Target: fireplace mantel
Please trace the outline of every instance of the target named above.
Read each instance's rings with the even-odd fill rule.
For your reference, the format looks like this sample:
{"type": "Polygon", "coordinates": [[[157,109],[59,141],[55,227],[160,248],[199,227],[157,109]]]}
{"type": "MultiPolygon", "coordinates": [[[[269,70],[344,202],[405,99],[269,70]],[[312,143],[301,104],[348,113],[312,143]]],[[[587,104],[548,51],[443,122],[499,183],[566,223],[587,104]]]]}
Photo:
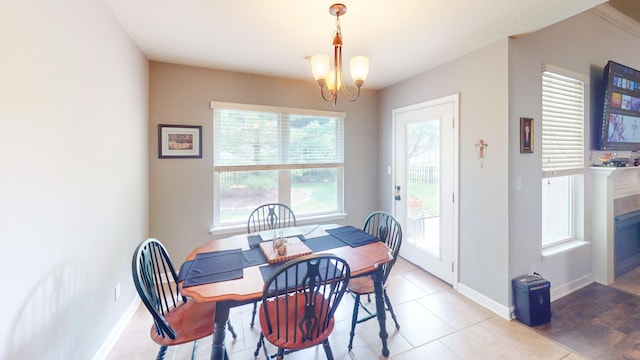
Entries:
{"type": "Polygon", "coordinates": [[[640,167],[591,167],[590,171],[592,179],[592,217],[591,221],[592,227],[592,271],[595,281],[608,286],[615,280],[614,269],[614,220],[615,214],[614,200],[620,199],[640,194],[640,167]]]}

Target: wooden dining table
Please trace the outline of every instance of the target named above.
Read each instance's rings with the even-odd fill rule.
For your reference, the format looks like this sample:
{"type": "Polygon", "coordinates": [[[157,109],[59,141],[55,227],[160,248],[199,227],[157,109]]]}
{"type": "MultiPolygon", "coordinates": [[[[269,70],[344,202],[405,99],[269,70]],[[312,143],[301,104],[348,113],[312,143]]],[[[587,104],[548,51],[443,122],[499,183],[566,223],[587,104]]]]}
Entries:
{"type": "MultiPolygon", "coordinates": [[[[213,343],[211,353],[211,359],[219,360],[228,359],[224,343],[227,323],[229,316],[230,308],[254,302],[260,300],[262,296],[264,281],[259,267],[267,264],[244,267],[241,278],[230,280],[184,287],[184,281],[179,282],[179,287],[182,294],[189,297],[198,302],[216,302],[216,306],[214,318],[213,343]]],[[[346,260],[349,265],[352,277],[367,275],[373,275],[375,287],[375,302],[379,327],[379,335],[382,345],[382,356],[389,356],[389,351],[387,346],[386,315],[383,297],[381,265],[392,260],[388,247],[382,242],[378,241],[364,245],[355,247],[348,245],[329,249],[319,252],[334,254],[346,260]]],[[[248,236],[256,234],[242,234],[211,241],[194,249],[187,257],[186,261],[193,260],[197,254],[234,249],[250,250],[248,236]]],[[[310,239],[328,235],[327,230],[340,227],[342,225],[312,225],[296,227],[306,239],[310,239]]]]}

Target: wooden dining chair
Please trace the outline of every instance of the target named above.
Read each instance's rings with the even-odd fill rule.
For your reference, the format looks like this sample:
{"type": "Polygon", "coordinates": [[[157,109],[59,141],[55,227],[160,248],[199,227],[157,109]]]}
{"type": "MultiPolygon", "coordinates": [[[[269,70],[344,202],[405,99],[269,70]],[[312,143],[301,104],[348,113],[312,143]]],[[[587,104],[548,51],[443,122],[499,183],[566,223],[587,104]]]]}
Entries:
{"type": "Polygon", "coordinates": [[[331,360],[333,356],[328,338],[334,327],[334,314],[346,290],[346,286],[350,278],[350,269],[346,261],[334,255],[326,254],[314,254],[287,261],[265,282],[259,314],[261,333],[254,356],[258,356],[261,346],[267,359],[274,357],[281,359],[288,353],[322,344],[327,358],[331,360]],[[269,356],[266,341],[277,347],[277,353],[269,356]]]}
{"type": "MultiPolygon", "coordinates": [[[[397,219],[391,214],[381,211],[375,211],[368,216],[364,223],[363,230],[368,233],[378,238],[386,244],[393,259],[389,262],[382,265],[383,294],[386,305],[386,310],[390,312],[396,328],[399,329],[400,327],[393,309],[386,289],[390,272],[397,259],[402,241],[402,231],[401,226],[397,219]]],[[[374,293],[374,283],[372,275],[351,278],[348,284],[348,291],[354,295],[355,302],[353,311],[351,329],[348,350],[352,349],[356,325],[376,317],[376,313],[370,310],[361,302],[361,295],[367,295],[370,303],[370,295],[374,293]],[[366,312],[366,316],[360,319],[357,319],[360,307],[366,312]]]]}
{"type": "MultiPolygon", "coordinates": [[[[290,207],[284,204],[278,203],[267,203],[255,208],[250,215],[247,222],[247,233],[255,233],[261,231],[277,229],[296,226],[296,218],[294,213],[290,207]]],[[[254,302],[252,312],[250,327],[253,327],[255,323],[255,317],[257,310],[257,302],[254,302]]]]}
{"type": "MultiPolygon", "coordinates": [[[[139,244],[134,253],[132,261],[132,276],[137,291],[143,303],[153,317],[154,323],[150,331],[151,339],[161,346],[158,352],[157,359],[164,359],[169,346],[184,344],[193,341],[192,359],[196,358],[198,344],[196,340],[212,335],[214,327],[214,321],[215,303],[199,303],[189,299],[179,293],[177,285],[177,275],[165,247],[156,239],[150,238],[139,244]]],[[[237,336],[228,322],[228,328],[235,340],[237,336]]]]}
{"type": "Polygon", "coordinates": [[[250,215],[247,222],[247,233],[253,233],[263,231],[296,226],[296,218],[294,213],[289,206],[279,203],[267,203],[255,208],[250,215]]]}

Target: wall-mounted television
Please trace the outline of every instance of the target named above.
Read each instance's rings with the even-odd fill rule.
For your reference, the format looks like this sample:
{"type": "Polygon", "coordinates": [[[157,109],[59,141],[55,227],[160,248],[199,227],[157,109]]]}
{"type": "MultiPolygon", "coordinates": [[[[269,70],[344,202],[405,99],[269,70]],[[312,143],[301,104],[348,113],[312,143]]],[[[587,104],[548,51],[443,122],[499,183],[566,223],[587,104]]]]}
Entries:
{"type": "Polygon", "coordinates": [[[640,71],[636,70],[610,60],[604,68],[604,85],[602,117],[599,121],[595,121],[596,125],[594,129],[594,148],[598,150],[640,150],[640,71]]]}

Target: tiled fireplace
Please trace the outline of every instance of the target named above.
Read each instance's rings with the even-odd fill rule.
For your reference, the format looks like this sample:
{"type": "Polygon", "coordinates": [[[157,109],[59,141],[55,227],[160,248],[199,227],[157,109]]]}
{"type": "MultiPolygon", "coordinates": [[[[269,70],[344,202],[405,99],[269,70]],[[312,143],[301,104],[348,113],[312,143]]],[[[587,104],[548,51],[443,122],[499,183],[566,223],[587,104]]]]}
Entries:
{"type": "Polygon", "coordinates": [[[595,281],[607,285],[611,284],[616,277],[640,265],[640,167],[613,168],[601,167],[591,167],[593,192],[592,205],[592,270],[595,281]]]}
{"type": "Polygon", "coordinates": [[[618,277],[640,265],[640,195],[633,195],[614,200],[614,277],[618,277]]]}

